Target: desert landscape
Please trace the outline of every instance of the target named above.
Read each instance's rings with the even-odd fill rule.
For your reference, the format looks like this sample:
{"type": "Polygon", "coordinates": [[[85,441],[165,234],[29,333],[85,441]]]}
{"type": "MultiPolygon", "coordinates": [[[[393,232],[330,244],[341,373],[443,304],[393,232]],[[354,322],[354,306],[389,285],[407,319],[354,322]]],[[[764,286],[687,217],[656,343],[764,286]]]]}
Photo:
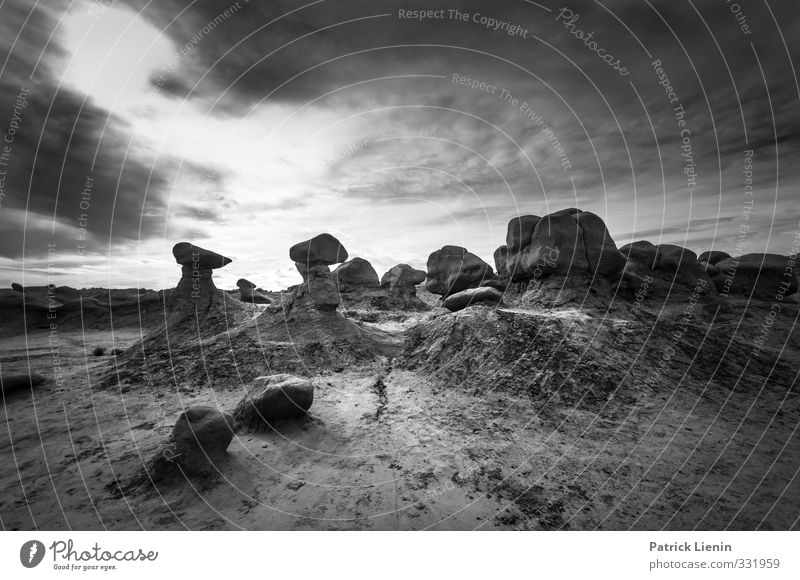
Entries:
{"type": "Polygon", "coordinates": [[[235,289],[217,289],[212,274],[232,260],[186,241],[174,245],[176,286],[167,290],[74,288],[64,286],[14,287],[0,292],[2,404],[0,525],[7,530],[217,530],[791,530],[800,528],[800,402],[796,388],[800,347],[796,255],[701,253],[680,246],[640,241],[618,247],[600,216],[585,210],[565,209],[542,216],[522,215],[509,220],[505,245],[496,249],[492,266],[462,246],[445,246],[429,254],[426,272],[401,263],[379,276],[366,256],[352,256],[335,235],[322,233],[287,249],[303,281],[289,288],[265,290],[242,278],[235,289]]]}

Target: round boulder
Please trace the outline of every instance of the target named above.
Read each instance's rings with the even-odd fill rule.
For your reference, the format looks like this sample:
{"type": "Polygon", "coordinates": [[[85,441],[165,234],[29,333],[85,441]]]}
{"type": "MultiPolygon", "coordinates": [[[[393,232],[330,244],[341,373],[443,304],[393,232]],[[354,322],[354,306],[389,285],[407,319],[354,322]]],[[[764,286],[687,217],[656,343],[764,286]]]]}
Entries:
{"type": "Polygon", "coordinates": [[[465,289],[478,287],[483,281],[495,277],[492,268],[479,257],[469,252],[465,248],[456,246],[446,246],[430,254],[427,263],[427,272],[426,287],[429,292],[443,296],[447,296],[465,289]]]}
{"type": "Polygon", "coordinates": [[[444,299],[443,306],[452,312],[458,311],[472,305],[481,304],[500,304],[504,295],[498,290],[492,287],[480,287],[478,288],[468,289],[451,295],[444,299]]]}
{"type": "Polygon", "coordinates": [[[234,417],[239,424],[251,428],[258,428],[266,426],[272,421],[296,418],[304,416],[313,403],[314,393],[314,387],[310,380],[287,374],[277,374],[256,378],[234,411],[234,417]]]}
{"type": "Polygon", "coordinates": [[[378,275],[372,265],[366,260],[356,257],[339,265],[332,273],[333,278],[341,290],[345,291],[352,288],[373,288],[379,285],[378,275]]]}
{"type": "Polygon", "coordinates": [[[415,269],[407,264],[398,264],[385,273],[382,277],[380,283],[382,287],[387,288],[391,290],[399,288],[412,288],[425,281],[427,275],[425,271],[415,269]]]}
{"type": "Polygon", "coordinates": [[[294,262],[311,265],[331,265],[343,262],[348,259],[348,252],[335,237],[327,233],[323,233],[313,238],[296,244],[290,248],[289,255],[294,262]]]}

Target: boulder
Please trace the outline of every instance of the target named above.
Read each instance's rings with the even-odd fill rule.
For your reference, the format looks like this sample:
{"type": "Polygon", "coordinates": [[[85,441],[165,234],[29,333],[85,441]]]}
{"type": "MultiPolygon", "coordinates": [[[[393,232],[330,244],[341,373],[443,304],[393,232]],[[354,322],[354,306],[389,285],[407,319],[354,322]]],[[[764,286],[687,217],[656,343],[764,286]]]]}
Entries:
{"type": "Polygon", "coordinates": [[[714,264],[719,271],[717,275],[713,277],[713,282],[718,292],[725,294],[738,294],[766,300],[780,300],[779,296],[788,296],[797,292],[798,286],[796,267],[793,260],[787,256],[772,254],[753,253],[744,255],[738,258],[730,257],[719,261],[714,264]]]}
{"type": "Polygon", "coordinates": [[[272,304],[272,299],[262,294],[256,290],[256,285],[253,283],[245,279],[240,279],[236,282],[239,289],[241,301],[256,304],[272,304]]]}
{"type": "Polygon", "coordinates": [[[470,288],[477,288],[483,280],[494,278],[493,269],[479,257],[469,252],[465,248],[456,246],[445,246],[429,255],[427,263],[427,278],[425,284],[428,291],[434,294],[445,296],[470,288]]]}
{"type": "Polygon", "coordinates": [[[619,251],[629,259],[622,274],[622,279],[632,285],[646,286],[649,290],[660,294],[689,289],[702,294],[714,293],[714,287],[704,265],[698,260],[696,254],[692,251],[680,246],[669,244],[654,245],[647,241],[637,241],[622,247],[619,251]],[[647,278],[654,278],[648,283],[647,278]]]}
{"type": "Polygon", "coordinates": [[[553,275],[578,276],[589,278],[618,276],[625,266],[627,258],[619,252],[602,219],[593,213],[570,208],[541,217],[529,215],[512,219],[507,226],[505,268],[512,281],[516,282],[542,278],[553,275]]]}
{"type": "Polygon", "coordinates": [[[235,432],[235,424],[232,416],[211,406],[203,405],[193,405],[186,408],[177,419],[170,436],[155,459],[154,471],[157,479],[184,474],[203,474],[214,471],[215,461],[224,456],[235,432]]]}
{"type": "Polygon", "coordinates": [[[452,312],[458,311],[472,305],[481,304],[498,304],[502,303],[503,293],[496,289],[491,287],[481,287],[464,290],[451,295],[444,299],[443,306],[452,312]]]}
{"type": "Polygon", "coordinates": [[[12,290],[16,291],[17,292],[23,292],[24,290],[23,286],[17,283],[12,283],[11,286],[12,290]]]}
{"type": "Polygon", "coordinates": [[[725,252],[719,251],[707,251],[702,253],[698,256],[698,260],[712,265],[715,265],[722,260],[729,259],[731,256],[725,252]]]}
{"type": "Polygon", "coordinates": [[[237,422],[243,426],[256,429],[268,426],[271,421],[290,419],[304,416],[313,403],[314,393],[314,387],[309,379],[299,377],[287,374],[277,374],[255,378],[236,408],[233,415],[237,422]]]}
{"type": "Polygon", "coordinates": [[[293,262],[309,265],[331,265],[343,262],[348,259],[348,252],[335,237],[327,233],[323,233],[311,239],[296,244],[290,248],[289,255],[293,262]]]}
{"type": "Polygon", "coordinates": [[[345,292],[352,289],[375,288],[379,286],[379,280],[376,271],[368,261],[358,257],[356,257],[339,265],[332,273],[334,279],[340,290],[345,292]]]}
{"type": "Polygon", "coordinates": [[[31,374],[3,374],[0,378],[0,390],[4,396],[16,391],[31,390],[45,382],[45,378],[32,372],[31,374]]]}
{"type": "Polygon", "coordinates": [[[509,278],[509,272],[507,268],[508,254],[508,246],[503,245],[497,248],[494,253],[493,256],[495,264],[495,269],[498,276],[502,278],[509,278]]]}
{"type": "Polygon", "coordinates": [[[200,300],[209,300],[218,292],[213,282],[212,277],[213,270],[229,264],[232,260],[215,252],[196,246],[187,242],[180,242],[173,247],[173,254],[177,263],[182,266],[182,276],[177,286],[175,294],[179,299],[200,300]]]}
{"type": "Polygon", "coordinates": [[[398,264],[385,273],[381,278],[380,283],[381,286],[390,290],[414,288],[417,284],[421,284],[425,281],[427,274],[425,271],[415,269],[407,264],[398,264]]]}

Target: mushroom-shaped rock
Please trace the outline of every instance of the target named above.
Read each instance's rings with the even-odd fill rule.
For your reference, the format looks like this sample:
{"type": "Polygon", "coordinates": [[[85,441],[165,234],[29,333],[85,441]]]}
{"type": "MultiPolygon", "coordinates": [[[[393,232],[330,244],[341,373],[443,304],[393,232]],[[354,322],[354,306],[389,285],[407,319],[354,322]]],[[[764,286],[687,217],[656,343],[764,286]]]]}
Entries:
{"type": "Polygon", "coordinates": [[[212,280],[212,274],[214,269],[223,267],[231,262],[232,260],[215,252],[199,247],[187,242],[180,242],[173,247],[173,254],[177,263],[182,265],[182,277],[176,289],[176,294],[179,298],[195,300],[208,300],[217,290],[212,280]]]}
{"type": "Polygon", "coordinates": [[[426,287],[429,292],[443,296],[447,296],[465,289],[478,287],[483,281],[495,277],[492,268],[479,257],[469,252],[463,247],[448,245],[432,253],[428,258],[426,287]]]}
{"type": "Polygon", "coordinates": [[[290,248],[289,255],[294,262],[310,265],[331,265],[343,262],[348,259],[348,252],[335,237],[327,233],[323,233],[311,239],[296,244],[290,248]]]}
{"type": "Polygon", "coordinates": [[[795,261],[788,256],[773,254],[752,253],[744,255],[738,258],[732,257],[718,261],[715,265],[720,272],[712,279],[718,291],[725,294],[732,293],[768,300],[780,300],[785,296],[793,295],[797,291],[798,285],[795,261]]]}
{"type": "Polygon", "coordinates": [[[369,288],[376,288],[379,284],[378,276],[372,265],[366,260],[356,257],[339,265],[333,272],[332,275],[340,290],[347,291],[352,289],[369,288]]]}
{"type": "Polygon", "coordinates": [[[242,278],[237,281],[237,286],[239,289],[241,301],[256,304],[270,304],[274,301],[268,297],[256,291],[256,285],[248,280],[242,278]]]}
{"type": "Polygon", "coordinates": [[[11,286],[12,290],[16,291],[17,292],[23,292],[24,290],[23,286],[17,283],[12,283],[11,286]]]}
{"type": "Polygon", "coordinates": [[[418,284],[424,282],[427,275],[425,271],[416,269],[407,264],[398,264],[386,272],[381,278],[380,283],[382,287],[387,288],[391,290],[413,288],[418,284]]]}
{"type": "Polygon", "coordinates": [[[472,305],[481,304],[498,304],[502,303],[503,293],[496,289],[491,287],[480,287],[465,290],[451,295],[444,299],[443,306],[452,312],[458,311],[472,305]]]}
{"type": "Polygon", "coordinates": [[[277,374],[256,378],[234,411],[234,417],[239,424],[249,428],[258,429],[268,425],[271,421],[295,418],[304,416],[313,403],[314,393],[314,387],[310,380],[287,374],[277,374]]]}

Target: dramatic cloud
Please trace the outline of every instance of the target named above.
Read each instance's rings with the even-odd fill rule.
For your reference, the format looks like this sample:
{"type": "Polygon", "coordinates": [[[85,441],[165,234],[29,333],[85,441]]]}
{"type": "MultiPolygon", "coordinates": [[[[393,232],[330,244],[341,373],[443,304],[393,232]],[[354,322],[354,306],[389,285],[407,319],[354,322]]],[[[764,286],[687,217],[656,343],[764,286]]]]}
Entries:
{"type": "MultiPolygon", "coordinates": [[[[242,276],[276,287],[297,281],[286,251],[296,241],[329,230],[382,271],[401,260],[422,267],[429,252],[449,242],[463,245],[487,259],[503,240],[510,217],[577,206],[603,215],[619,245],[638,239],[684,244],[694,250],[734,248],[744,214],[749,218],[746,251],[788,252],[799,226],[797,200],[800,170],[792,161],[800,151],[800,87],[796,75],[800,23],[789,3],[610,2],[460,2],[376,0],[236,2],[203,0],[195,2],[125,0],[114,4],[84,1],[31,8],[18,0],[0,7],[4,56],[0,122],[12,119],[15,97],[22,86],[30,89],[5,188],[0,223],[14,234],[0,242],[0,269],[19,277],[15,262],[26,257],[26,272],[41,275],[46,242],[75,247],[79,219],[86,214],[88,250],[76,261],[85,280],[126,285],[171,285],[176,271],[168,256],[171,244],[183,238],[230,255],[236,261],[219,274],[224,285],[242,276]],[[136,265],[104,267],[110,255],[137,255],[136,265]],[[92,178],[91,210],[80,210],[87,177],[92,178]]],[[[68,259],[58,274],[69,284],[68,259]]]]}

